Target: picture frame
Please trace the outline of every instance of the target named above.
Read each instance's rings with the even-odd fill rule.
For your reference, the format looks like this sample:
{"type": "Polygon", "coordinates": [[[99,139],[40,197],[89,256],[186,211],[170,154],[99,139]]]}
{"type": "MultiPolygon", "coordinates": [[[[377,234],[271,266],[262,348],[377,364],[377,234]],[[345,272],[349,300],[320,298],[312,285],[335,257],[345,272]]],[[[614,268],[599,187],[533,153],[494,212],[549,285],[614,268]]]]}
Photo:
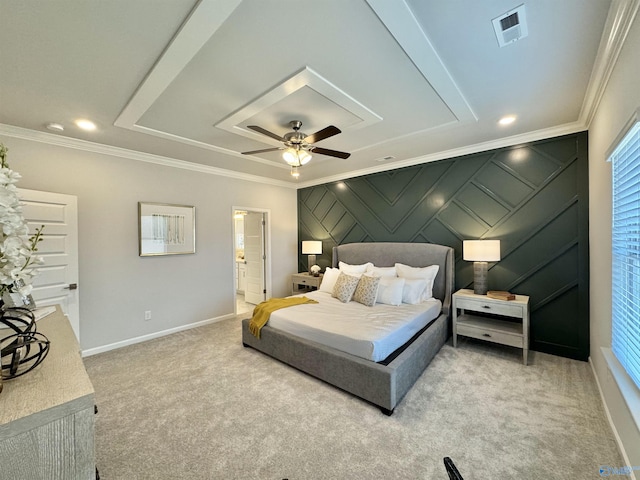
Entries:
{"type": "Polygon", "coordinates": [[[139,250],[139,256],[155,256],[189,254],[195,254],[195,206],[145,202],[138,202],[139,250]]]}

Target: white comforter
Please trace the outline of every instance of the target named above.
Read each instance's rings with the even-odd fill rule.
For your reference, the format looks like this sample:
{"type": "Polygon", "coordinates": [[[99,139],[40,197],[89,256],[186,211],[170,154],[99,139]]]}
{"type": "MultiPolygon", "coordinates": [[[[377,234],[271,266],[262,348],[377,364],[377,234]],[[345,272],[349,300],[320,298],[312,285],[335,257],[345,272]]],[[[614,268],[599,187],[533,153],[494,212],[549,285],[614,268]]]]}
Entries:
{"type": "Polygon", "coordinates": [[[272,313],[268,323],[270,327],[367,359],[378,362],[383,360],[410,339],[421,329],[440,314],[442,306],[440,300],[432,299],[417,305],[403,304],[399,306],[377,304],[372,308],[353,301],[345,304],[334,298],[329,293],[315,291],[304,294],[309,298],[317,300],[319,304],[307,304],[281,309],[272,313]]]}

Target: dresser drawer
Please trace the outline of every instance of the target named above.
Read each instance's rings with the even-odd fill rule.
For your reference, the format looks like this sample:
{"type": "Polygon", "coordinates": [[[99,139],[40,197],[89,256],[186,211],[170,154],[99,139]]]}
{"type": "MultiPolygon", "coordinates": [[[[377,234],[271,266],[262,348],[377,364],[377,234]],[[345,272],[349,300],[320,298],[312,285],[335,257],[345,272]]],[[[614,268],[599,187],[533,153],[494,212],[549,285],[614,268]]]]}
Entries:
{"type": "Polygon", "coordinates": [[[471,326],[462,324],[458,324],[457,329],[457,334],[478,339],[515,347],[522,348],[524,344],[522,335],[513,334],[475,326],[471,326]]]}
{"type": "Polygon", "coordinates": [[[523,318],[523,309],[521,305],[511,305],[503,303],[496,303],[488,301],[479,301],[474,299],[460,298],[456,298],[456,308],[475,311],[478,312],[483,312],[512,317],[523,318]]]}

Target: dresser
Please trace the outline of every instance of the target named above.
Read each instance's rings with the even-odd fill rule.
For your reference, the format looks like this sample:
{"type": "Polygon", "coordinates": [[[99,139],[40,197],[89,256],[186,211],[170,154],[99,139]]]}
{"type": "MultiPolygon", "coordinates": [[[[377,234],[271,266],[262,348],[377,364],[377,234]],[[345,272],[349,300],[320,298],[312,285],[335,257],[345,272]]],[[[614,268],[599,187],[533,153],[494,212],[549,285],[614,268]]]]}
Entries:
{"type": "MultiPolygon", "coordinates": [[[[47,336],[51,343],[48,357],[33,370],[20,377],[4,381],[4,387],[0,395],[0,480],[47,480],[78,479],[87,480],[96,478],[95,454],[94,450],[95,408],[94,390],[81,359],[80,348],[68,320],[57,306],[56,311],[37,322],[37,330],[47,336]]],[[[8,330],[0,330],[0,337],[4,336],[8,330]]]]}
{"type": "Polygon", "coordinates": [[[524,295],[516,295],[514,300],[502,300],[474,294],[473,290],[462,289],[453,294],[452,302],[453,312],[453,346],[457,347],[457,336],[461,335],[500,344],[521,348],[523,352],[523,363],[527,366],[529,346],[529,297],[524,295]]]}

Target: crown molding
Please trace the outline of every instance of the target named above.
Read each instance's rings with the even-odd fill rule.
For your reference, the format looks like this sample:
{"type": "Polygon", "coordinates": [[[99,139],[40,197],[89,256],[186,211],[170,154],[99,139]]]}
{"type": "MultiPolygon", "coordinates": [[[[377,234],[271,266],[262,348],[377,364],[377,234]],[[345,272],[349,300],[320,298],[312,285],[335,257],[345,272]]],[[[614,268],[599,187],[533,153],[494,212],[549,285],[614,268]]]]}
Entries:
{"type": "Polygon", "coordinates": [[[331,183],[361,176],[373,174],[440,160],[450,159],[466,155],[518,145],[580,132],[588,129],[582,122],[577,121],[558,126],[506,137],[462,147],[438,152],[393,163],[344,173],[298,184],[296,188],[300,189],[327,183],[331,183]]]}
{"type": "Polygon", "coordinates": [[[294,183],[204,165],[152,154],[47,133],[4,124],[0,124],[0,135],[29,140],[52,145],[149,163],[230,178],[294,189],[299,189],[397,169],[477,153],[579,132],[588,129],[583,123],[579,121],[551,128],[544,129],[439,152],[388,164],[348,172],[341,174],[325,177],[306,182],[294,183]]]}
{"type": "Polygon", "coordinates": [[[23,128],[5,124],[0,124],[0,135],[43,143],[51,145],[138,161],[175,168],[213,175],[282,187],[296,189],[299,185],[288,182],[259,176],[185,161],[167,157],[92,142],[23,128]]]}
{"type": "Polygon", "coordinates": [[[640,5],[640,0],[613,0],[606,21],[596,58],[579,118],[582,123],[588,128],[592,121],[602,98],[607,85],[637,13],[640,5]]]}

